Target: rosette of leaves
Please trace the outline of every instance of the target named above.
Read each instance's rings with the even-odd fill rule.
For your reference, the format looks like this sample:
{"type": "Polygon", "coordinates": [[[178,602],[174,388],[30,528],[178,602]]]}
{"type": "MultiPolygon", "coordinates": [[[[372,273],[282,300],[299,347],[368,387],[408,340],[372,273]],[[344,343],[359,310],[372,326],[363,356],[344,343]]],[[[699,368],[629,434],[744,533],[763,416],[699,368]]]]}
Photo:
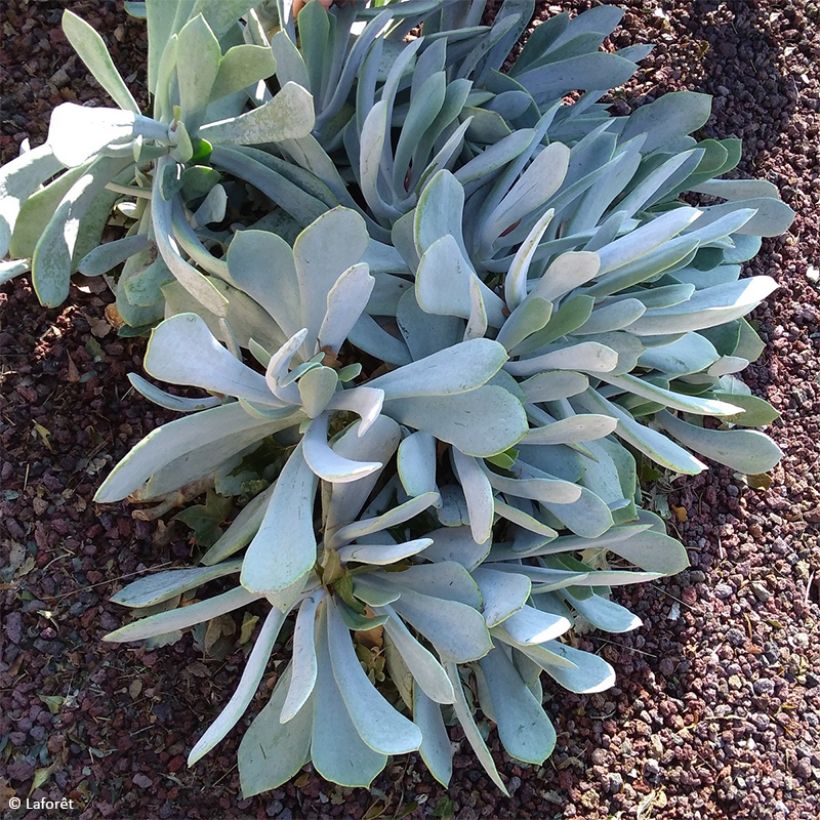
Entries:
{"type": "MultiPolygon", "coordinates": [[[[264,478],[275,482],[255,496],[191,575],[166,576],[205,582],[216,575],[240,573],[229,610],[263,598],[273,605],[237,697],[199,752],[240,717],[256,688],[286,612],[304,609],[316,670],[297,711],[284,709],[297,676],[297,654],[243,745],[243,777],[249,792],[279,784],[310,758],[324,775],[347,785],[369,783],[390,750],[358,723],[363,703],[375,703],[406,749],[417,748],[443,783],[449,774],[445,722],[456,716],[487,772],[503,787],[476,721],[477,710],[496,723],[506,752],[522,761],[541,762],[551,751],[555,735],[541,706],[541,674],[575,692],[599,691],[612,683],[611,667],[561,639],[572,623],[621,633],[640,624],[636,617],[610,599],[610,588],[677,572],[686,565],[686,552],[640,504],[637,469],[644,458],[680,474],[705,468],[693,452],[751,474],[771,469],[780,452],[764,434],[737,427],[771,422],[772,411],[735,376],[760,353],[760,341],[744,318],[774,287],[768,276],[739,280],[740,263],[755,253],[762,237],[784,231],[792,216],[766,182],[717,179],[737,163],[737,142],[697,141],[690,136],[709,116],[703,95],[671,95],[624,118],[605,117],[593,92],[571,121],[530,76],[534,119],[505,133],[483,148],[469,112],[430,139],[417,160],[408,151],[405,130],[424,109],[423,83],[443,73],[445,97],[463,54],[451,37],[401,45],[381,85],[368,53],[360,69],[356,108],[342,136],[349,158],[356,157],[355,133],[364,136],[350,174],[325,172],[333,162],[314,136],[301,142],[321,213],[292,214],[292,244],[268,230],[277,220],[220,237],[225,259],[211,255],[226,285],[227,309],[208,310],[177,282],[164,287],[169,318],[155,330],[146,359],[147,373],[162,381],[205,389],[205,397],[183,400],[134,375],[131,382],[151,399],[191,414],[154,432],[119,464],[101,489],[97,500],[162,500],[207,476],[231,477],[270,442],[288,457],[264,478]],[[431,629],[409,606],[408,581],[424,574],[473,579],[457,602],[483,616],[483,649],[452,653],[440,650],[445,627],[431,629]],[[373,633],[382,628],[389,679],[421,735],[362,687],[343,688],[336,662],[352,673],[350,632],[373,633]],[[324,668],[327,699],[351,722],[337,729],[350,745],[357,771],[339,769],[341,751],[324,736],[316,700],[324,668]],[[435,660],[411,663],[390,649],[397,623],[435,660]],[[266,748],[291,743],[294,751],[273,774],[261,775],[266,748]],[[429,673],[443,686],[449,699],[431,697],[429,673]],[[388,428],[394,445],[368,448],[388,428]],[[380,570],[374,555],[389,559],[391,571],[380,570]],[[348,506],[333,505],[347,493],[357,500],[348,506]],[[560,121],[565,143],[550,129],[560,121]]],[[[249,158],[283,176],[282,154],[295,161],[299,140],[290,140],[268,153],[245,147],[213,150],[214,162],[249,158]]],[[[484,83],[497,75],[518,17],[487,39],[492,45],[470,70],[484,83]]],[[[542,65],[531,50],[518,76],[562,63],[564,20],[535,40],[556,53],[542,65]]],[[[162,630],[198,603],[151,623],[162,630]]],[[[210,604],[183,616],[208,619],[220,613],[210,604]]],[[[276,206],[299,208],[280,194],[276,206]]]]}
{"type": "Polygon", "coordinates": [[[307,135],[313,125],[313,106],[307,90],[289,83],[272,96],[261,81],[274,73],[276,63],[269,48],[245,42],[246,29],[239,20],[255,3],[243,1],[176,3],[149,0],[145,5],[149,31],[148,91],[152,98],[152,116],[144,116],[112,61],[100,35],[72,12],[63,12],[63,30],[92,75],[119,107],[89,108],[66,102],[53,111],[47,142],[6,165],[0,173],[0,251],[13,257],[2,270],[4,280],[31,269],[35,290],[42,304],[54,307],[67,297],[70,275],[78,270],[88,275],[105,274],[124,262],[125,266],[115,286],[120,312],[127,323],[140,326],[155,323],[163,314],[161,286],[175,279],[205,307],[220,315],[226,308],[224,269],[204,248],[192,228],[224,220],[228,196],[218,174],[205,163],[213,146],[266,143],[307,135]],[[115,206],[130,225],[123,238],[100,245],[100,239],[115,206]]]}
{"type": "MultiPolygon", "coordinates": [[[[441,715],[430,708],[433,703],[452,703],[456,695],[443,665],[477,659],[490,651],[490,636],[480,611],[480,592],[466,569],[435,551],[428,555],[433,539],[413,537],[412,521],[439,498],[434,491],[395,506],[395,482],[382,474],[398,448],[402,434],[399,424],[381,415],[365,430],[359,420],[340,433],[332,450],[341,459],[352,453],[379,461],[383,466],[358,481],[323,484],[321,515],[314,525],[323,535],[307,576],[287,601],[239,586],[189,605],[153,613],[106,636],[111,641],[139,640],[181,630],[260,600],[272,604],[254,644],[235,694],[190,752],[191,765],[217,744],[244,714],[262,680],[275,643],[289,612],[296,611],[290,663],[283,667],[269,702],[254,720],[244,738],[239,753],[243,791],[250,795],[282,784],[310,760],[324,777],[347,786],[368,786],[392,755],[419,749],[445,780],[449,778],[450,752],[441,715]],[[360,663],[361,656],[372,663],[371,674],[383,677],[385,660],[402,692],[392,689],[393,704],[381,694],[360,663]],[[412,698],[418,726],[401,713],[401,698],[412,698]]],[[[225,560],[244,545],[229,532],[203,558],[208,566],[191,570],[174,570],[140,579],[118,593],[113,600],[138,610],[177,603],[181,596],[213,579],[244,573],[241,560],[225,560]]],[[[304,511],[311,532],[314,527],[312,508],[304,511]]],[[[288,480],[284,471],[277,484],[288,480]]]]}

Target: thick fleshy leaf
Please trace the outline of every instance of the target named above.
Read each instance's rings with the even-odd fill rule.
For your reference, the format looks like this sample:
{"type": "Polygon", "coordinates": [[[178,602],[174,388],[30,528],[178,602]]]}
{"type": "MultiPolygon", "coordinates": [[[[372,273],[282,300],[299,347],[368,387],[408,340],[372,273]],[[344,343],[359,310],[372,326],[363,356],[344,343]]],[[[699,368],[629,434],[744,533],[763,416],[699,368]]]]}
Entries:
{"type": "Polygon", "coordinates": [[[207,566],[215,564],[234,554],[245,547],[252,539],[260,525],[275,485],[271,485],[248,502],[240,511],[234,520],[202,558],[200,562],[207,566]]]}
{"type": "Polygon", "coordinates": [[[342,547],[339,551],[339,557],[344,563],[355,562],[379,566],[394,564],[425,550],[434,542],[429,538],[421,538],[395,544],[359,544],[342,547]]]}
{"type": "MultiPolygon", "coordinates": [[[[313,706],[313,723],[310,756],[316,770],[323,777],[342,786],[367,788],[387,763],[387,756],[376,752],[363,742],[350,716],[336,680],[329,650],[326,605],[320,611],[316,632],[317,676],[314,694],[311,699],[313,706]]],[[[350,640],[344,628],[346,642],[350,640]]]]}
{"type": "Polygon", "coordinates": [[[473,711],[468,702],[464,693],[457,665],[453,663],[445,663],[444,667],[453,685],[456,697],[453,709],[465,734],[467,740],[485,771],[493,782],[502,792],[506,796],[510,796],[499,775],[491,754],[473,717],[473,711]]]}
{"type": "Polygon", "coordinates": [[[377,516],[352,522],[330,533],[325,539],[329,547],[337,547],[362,537],[368,535],[392,528],[410,520],[434,504],[439,500],[439,494],[435,492],[429,492],[411,499],[377,516]]]}
{"type": "Polygon", "coordinates": [[[484,543],[475,543],[470,527],[464,526],[447,526],[427,533],[434,542],[424,552],[421,557],[435,562],[452,561],[462,565],[469,570],[473,570],[486,558],[491,546],[490,537],[484,543]]]}
{"type": "Polygon", "coordinates": [[[237,587],[227,592],[196,603],[151,615],[124,626],[104,636],[104,640],[118,643],[141,640],[194,626],[247,605],[260,598],[260,595],[254,594],[241,587],[237,587]]]}
{"type": "MultiPolygon", "coordinates": [[[[153,475],[177,460],[190,458],[193,451],[206,447],[212,456],[218,447],[225,454],[213,466],[247,446],[255,440],[261,440],[272,433],[298,423],[296,416],[279,422],[252,417],[238,403],[234,402],[181,418],[153,430],[122,459],[106,479],[95,495],[95,502],[106,503],[121,500],[139,489],[153,475]]],[[[182,483],[202,476],[196,474],[190,479],[181,474],[182,483]]]]}
{"type": "Polygon", "coordinates": [[[276,69],[276,61],[272,50],[263,46],[244,44],[230,47],[221,58],[217,74],[210,93],[212,99],[217,99],[241,90],[273,75],[276,69]]]}
{"type": "Polygon", "coordinates": [[[514,639],[516,643],[524,645],[534,645],[558,638],[570,629],[572,625],[568,619],[528,606],[524,606],[503,621],[507,634],[514,639]]]}
{"type": "Polygon", "coordinates": [[[551,423],[545,426],[531,429],[522,441],[523,444],[557,445],[577,444],[605,437],[613,432],[617,424],[617,420],[607,416],[591,414],[577,414],[551,423]]]}
{"type": "Polygon", "coordinates": [[[463,491],[470,519],[470,525],[474,541],[478,544],[483,544],[491,537],[494,518],[494,493],[486,474],[480,465],[477,459],[465,455],[458,450],[454,448],[453,455],[455,470],[463,491]]]}
{"type": "Polygon", "coordinates": [[[589,385],[589,380],[584,374],[568,371],[547,371],[534,375],[519,385],[523,391],[528,402],[543,402],[556,401],[576,395],[585,391],[589,385]]]}
{"type": "Polygon", "coordinates": [[[241,559],[209,567],[172,570],[151,574],[129,584],[111,597],[112,602],[131,608],[151,607],[215,579],[238,572],[241,567],[241,559]]]}
{"type": "Polygon", "coordinates": [[[705,465],[662,433],[638,422],[627,412],[614,403],[608,401],[593,390],[589,390],[577,400],[583,408],[599,412],[609,412],[619,420],[615,432],[617,436],[649,457],[657,463],[675,472],[694,475],[706,469],[705,465]]]}
{"type": "Polygon", "coordinates": [[[682,444],[707,458],[711,459],[747,475],[755,475],[767,472],[777,464],[782,456],[780,448],[765,434],[754,430],[720,430],[708,429],[688,423],[663,410],[657,417],[662,427],[682,444]]]}
{"type": "Polygon", "coordinates": [[[397,461],[397,470],[405,492],[411,496],[415,496],[437,491],[436,476],[437,465],[436,458],[436,439],[428,433],[416,432],[404,438],[398,448],[397,461]]]}
{"type": "Polygon", "coordinates": [[[542,277],[535,284],[532,294],[540,297],[549,301],[553,301],[591,280],[598,274],[602,267],[598,254],[586,251],[564,253],[557,257],[550,265],[542,277]]]}
{"type": "Polygon", "coordinates": [[[530,597],[531,589],[531,581],[526,575],[509,572],[502,572],[484,567],[479,567],[474,572],[474,576],[483,597],[483,614],[488,627],[492,628],[507,620],[516,612],[520,611],[530,597]]]}
{"type": "Polygon", "coordinates": [[[486,223],[482,230],[485,236],[495,238],[540,207],[559,189],[566,175],[570,157],[570,148],[558,142],[552,142],[543,148],[522,174],[504,198],[489,215],[486,223]]]}
{"type": "Polygon", "coordinates": [[[626,391],[642,397],[682,411],[698,415],[730,416],[742,411],[742,409],[723,401],[690,396],[661,388],[635,376],[628,374],[617,376],[601,373],[600,378],[609,383],[626,391]]]}
{"type": "Polygon", "coordinates": [[[511,264],[504,281],[504,290],[505,300],[509,309],[514,310],[527,298],[527,283],[531,262],[540,242],[554,215],[554,209],[548,209],[537,221],[516,253],[511,264]]]}
{"type": "Polygon", "coordinates": [[[535,357],[506,363],[505,369],[514,376],[530,376],[544,370],[570,370],[601,374],[614,370],[618,363],[618,354],[611,348],[598,342],[582,342],[577,344],[559,348],[535,357]]]}
{"type": "Polygon", "coordinates": [[[278,787],[292,778],[310,758],[311,731],[313,723],[313,707],[309,702],[295,718],[284,724],[279,720],[292,673],[288,666],[279,678],[269,701],[252,722],[241,740],[237,755],[243,796],[247,798],[278,787]]]}
{"type": "MultiPolygon", "coordinates": [[[[73,184],[52,213],[35,245],[31,262],[32,280],[38,299],[44,306],[53,307],[62,303],[68,295],[70,277],[76,268],[75,254],[85,255],[86,249],[78,250],[84,218],[92,210],[95,202],[101,195],[105,186],[128,162],[118,158],[103,157],[94,161],[73,184]]],[[[23,210],[23,219],[27,218],[23,210]]]]}
{"type": "Polygon", "coordinates": [[[484,676],[500,738],[506,752],[515,759],[539,765],[551,754],[556,742],[556,733],[541,705],[522,679],[512,662],[502,650],[496,649],[478,663],[484,676]]]}
{"type": "Polygon", "coordinates": [[[316,683],[318,666],[316,654],[316,645],[315,638],[317,609],[324,596],[321,592],[317,592],[304,599],[299,608],[294,627],[291,672],[291,677],[279,719],[280,723],[285,723],[297,717],[313,692],[316,683]]]}
{"type": "Polygon", "coordinates": [[[275,608],[270,610],[257,637],[236,690],[222,711],[193,747],[188,757],[188,766],[193,765],[219,743],[236,724],[245,712],[258,689],[286,615],[275,608]]]}
{"type": "Polygon", "coordinates": [[[303,439],[303,452],[305,460],[313,472],[323,480],[333,483],[346,483],[356,481],[381,469],[383,465],[379,462],[367,462],[355,461],[346,458],[330,447],[327,441],[328,425],[329,420],[328,414],[324,413],[313,421],[303,439]]]}
{"type": "Polygon", "coordinates": [[[453,754],[449,738],[439,705],[425,695],[420,686],[413,685],[413,719],[422,732],[422,743],[419,749],[420,756],[435,779],[447,788],[452,774],[452,760],[453,754]]]}
{"type": "MultiPolygon", "coordinates": [[[[360,434],[365,422],[355,422],[334,442],[333,449],[340,455],[347,458],[366,458],[386,463],[396,450],[401,437],[400,427],[393,420],[385,416],[378,416],[364,434],[360,434]]],[[[375,472],[355,482],[334,485],[328,505],[325,526],[327,532],[331,532],[339,527],[356,519],[375,485],[380,474],[375,472]]]]}
{"type": "Polygon", "coordinates": [[[431,396],[451,396],[466,393],[486,384],[499,370],[507,360],[507,353],[501,344],[489,339],[472,339],[442,350],[413,363],[389,372],[369,382],[368,386],[383,390],[387,401],[406,398],[417,398],[431,396]]]}
{"type": "Polygon", "coordinates": [[[382,609],[388,616],[384,629],[412,673],[416,683],[430,699],[438,703],[452,703],[456,698],[449,679],[439,661],[414,638],[408,629],[390,606],[386,606],[382,609]]]}
{"type": "Polygon", "coordinates": [[[67,38],[90,72],[120,108],[140,114],[139,107],[116,68],[102,38],[89,24],[67,9],[62,16],[62,28],[67,38]]]}
{"type": "Polygon", "coordinates": [[[278,407],[283,406],[270,392],[263,376],[247,367],[218,342],[204,321],[195,313],[182,313],[165,320],[152,333],[145,358],[144,367],[149,374],[160,380],[174,384],[197,386],[215,393],[220,393],[278,407]]]}
{"type": "Polygon", "coordinates": [[[182,112],[189,130],[199,126],[209,102],[212,88],[218,73],[222,53],[218,40],[203,16],[201,14],[192,17],[178,32],[178,49],[183,58],[177,61],[176,71],[182,112]]]}
{"type": "Polygon", "coordinates": [[[247,549],[240,579],[244,588],[263,594],[285,590],[309,573],[316,561],[316,540],[313,523],[313,505],[317,484],[317,478],[305,460],[300,444],[289,458],[278,478],[259,529],[247,549]]]}
{"type": "Polygon", "coordinates": [[[573,483],[555,478],[527,465],[517,465],[519,478],[510,478],[488,470],[488,477],[491,485],[496,489],[509,495],[536,500],[543,503],[550,502],[563,505],[571,504],[579,499],[581,494],[581,488],[573,483]]]}
{"type": "Polygon", "coordinates": [[[322,350],[336,353],[342,345],[364,309],[373,290],[375,280],[370,274],[367,264],[358,263],[345,270],[331,288],[327,295],[327,310],[318,332],[319,345],[322,350]]]}
{"type": "Polygon", "coordinates": [[[584,597],[572,595],[568,590],[562,590],[562,594],[567,602],[597,628],[614,633],[622,633],[634,630],[642,625],[641,619],[623,606],[600,595],[594,594],[584,597]]]}
{"type": "Polygon", "coordinates": [[[0,168],[0,257],[4,257],[9,249],[9,244],[21,206],[46,180],[61,171],[64,166],[54,155],[49,145],[45,144],[23,153],[0,168]]]}
{"type": "Polygon", "coordinates": [[[352,721],[360,737],[374,751],[388,755],[405,753],[418,749],[422,740],[420,730],[385,700],[368,678],[361,666],[355,652],[350,635],[333,600],[328,598],[327,607],[329,653],[332,662],[333,674],[352,721]]]}
{"type": "Polygon", "coordinates": [[[401,597],[392,606],[404,620],[408,622],[434,645],[442,659],[463,663],[482,657],[493,647],[482,615],[472,607],[456,601],[439,598],[402,588],[401,597]]]}
{"type": "Polygon", "coordinates": [[[199,129],[198,136],[214,144],[231,144],[250,145],[273,142],[307,136],[314,125],[314,112],[312,96],[303,88],[289,81],[269,102],[240,116],[209,124],[199,129]]]}
{"type": "Polygon", "coordinates": [[[699,290],[687,301],[671,307],[650,309],[629,328],[631,332],[641,335],[664,335],[714,327],[731,321],[747,314],[771,294],[779,286],[770,276],[757,276],[699,290]]]}
{"type": "Polygon", "coordinates": [[[572,662],[571,668],[538,662],[542,659],[535,651],[526,653],[548,673],[559,684],[570,691],[580,694],[589,694],[604,691],[615,684],[615,670],[605,661],[595,654],[576,649],[566,644],[550,641],[545,648],[564,660],[572,662]]]}
{"type": "MultiPolygon", "coordinates": [[[[413,397],[385,403],[384,412],[399,422],[417,430],[428,432],[440,440],[451,444],[465,454],[483,458],[503,452],[516,444],[524,435],[527,429],[526,415],[520,401],[505,389],[492,385],[485,385],[475,390],[458,395],[413,397]]],[[[474,340],[463,344],[470,344],[481,340],[474,340]]]]}
{"type": "Polygon", "coordinates": [[[463,255],[455,238],[448,234],[434,241],[421,256],[415,278],[415,291],[418,304],[425,312],[445,316],[456,316],[466,319],[471,316],[471,285],[477,285],[491,326],[498,327],[503,323],[503,301],[477,278],[476,274],[467,260],[463,255]]]}

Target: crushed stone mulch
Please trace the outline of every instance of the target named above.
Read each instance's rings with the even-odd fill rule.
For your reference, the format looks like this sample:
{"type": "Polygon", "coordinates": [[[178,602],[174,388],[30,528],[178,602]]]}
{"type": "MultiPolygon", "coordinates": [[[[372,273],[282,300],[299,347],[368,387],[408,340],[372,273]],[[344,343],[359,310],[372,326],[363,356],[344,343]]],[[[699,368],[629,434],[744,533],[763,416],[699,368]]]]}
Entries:
{"type": "MultiPolygon", "coordinates": [[[[107,598],[144,568],[184,561],[195,551],[183,527],[135,520],[125,506],[99,508],[90,500],[103,475],[139,438],[172,416],[129,391],[126,372],[140,369],[143,340],[118,339],[103,317],[109,295],[92,287],[73,288],[69,305],[57,310],[41,310],[25,278],[0,290],[0,807],[12,796],[72,800],[74,808],[48,815],[85,818],[448,818],[762,818],[799,820],[820,816],[820,489],[820,296],[819,285],[820,8],[816,2],[667,0],[628,0],[626,17],[611,46],[656,42],[637,80],[612,96],[618,112],[678,88],[707,91],[716,97],[706,136],[744,138],[742,173],[772,180],[799,216],[786,236],[767,241],[748,271],[773,275],[782,286],[753,317],[768,347],[744,378],[782,413],[770,431],[785,453],[768,489],[750,489],[723,467],[649,490],[646,502],[662,512],[689,549],[691,568],[671,579],[619,591],[618,598],[643,618],[643,628],[622,637],[591,633],[579,640],[615,664],[617,687],[599,695],[580,697],[549,687],[548,709],[559,733],[556,752],[542,768],[523,768],[504,758],[491,734],[491,742],[513,798],[506,800],[492,788],[457,730],[454,779],[448,791],[435,784],[415,757],[393,761],[369,793],[326,784],[308,768],[285,788],[243,801],[234,764],[239,730],[191,771],[184,764],[189,747],[231,694],[244,658],[240,648],[215,661],[186,639],[159,650],[104,645],[99,638],[122,622],[125,613],[107,598]]],[[[27,135],[34,146],[44,139],[51,107],[66,100],[106,104],[103,94],[84,73],[59,30],[59,15],[68,6],[100,29],[130,86],[143,96],[144,32],[111,1],[2,0],[0,155],[7,162],[27,135]]],[[[560,5],[539,4],[539,16],[593,5],[577,0],[560,5]]],[[[250,713],[255,713],[276,677],[270,673],[250,713]]],[[[43,812],[24,808],[2,816],[39,818],[43,812]]]]}

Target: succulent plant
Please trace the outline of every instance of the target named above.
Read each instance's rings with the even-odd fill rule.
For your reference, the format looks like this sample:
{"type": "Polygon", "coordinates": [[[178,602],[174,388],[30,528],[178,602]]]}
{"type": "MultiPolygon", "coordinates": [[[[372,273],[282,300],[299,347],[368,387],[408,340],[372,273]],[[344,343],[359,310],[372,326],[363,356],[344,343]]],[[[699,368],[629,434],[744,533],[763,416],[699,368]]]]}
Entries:
{"type": "MultiPolygon", "coordinates": [[[[496,724],[503,749],[516,760],[538,764],[551,753],[556,735],[542,706],[542,676],[574,692],[600,692],[615,680],[611,666],[566,638],[573,625],[624,633],[641,621],[610,597],[612,588],[676,573],[687,565],[686,551],[642,505],[638,477],[646,460],[675,473],[700,473],[707,457],[748,475],[770,470],[781,452],[757,430],[777,416],[737,378],[763,345],[745,316],[776,287],[769,276],[740,279],[741,263],[757,253],[761,238],[785,231],[793,216],[768,182],[718,179],[738,164],[739,142],[694,139],[709,115],[709,97],[688,92],[668,95],[626,117],[611,117],[600,97],[633,73],[644,46],[609,54],[598,49],[621,15],[605,5],[571,19],[561,14],[538,27],[505,74],[501,70],[533,11],[532,0],[506,0],[491,26],[480,26],[483,2],[438,4],[423,0],[326,8],[314,0],[295,16],[293,3],[194,4],[191,15],[148,0],[149,82],[157,95],[154,120],[105,113],[110,130],[78,153],[124,163],[113,193],[139,187],[135,225],[120,243],[90,251],[80,269],[130,257],[116,285],[154,325],[145,360],[146,373],[158,381],[202,390],[200,397],[174,395],[136,373],[130,381],[147,399],[187,415],[153,431],[115,466],[95,500],[155,503],[159,513],[208,486],[233,496],[240,511],[198,565],[138,579],[114,598],[145,616],[107,636],[112,642],[177,637],[180,631],[249,605],[268,607],[235,695],[190,753],[192,764],[224,737],[249,708],[289,613],[296,613],[290,660],[240,746],[240,774],[246,795],[276,787],[310,761],[326,779],[367,787],[392,755],[417,750],[435,777],[446,784],[452,771],[446,724],[457,721],[488,775],[504,790],[477,714],[496,724]],[[213,123],[213,87],[234,48],[250,48],[255,74],[239,59],[238,97],[229,118],[213,123]],[[166,80],[187,38],[199,46],[196,92],[166,80]],[[257,120],[293,101],[298,115],[260,133],[257,120]],[[134,170],[134,129],[144,129],[141,149],[154,165],[134,170]],[[197,588],[226,577],[235,579],[228,590],[204,598],[197,588]],[[563,95],[584,91],[571,105],[563,95]]],[[[41,195],[23,184],[48,178],[62,149],[58,130],[52,146],[7,172],[3,189],[27,207],[41,195]]],[[[15,232],[15,212],[5,197],[3,214],[15,232]]]]}

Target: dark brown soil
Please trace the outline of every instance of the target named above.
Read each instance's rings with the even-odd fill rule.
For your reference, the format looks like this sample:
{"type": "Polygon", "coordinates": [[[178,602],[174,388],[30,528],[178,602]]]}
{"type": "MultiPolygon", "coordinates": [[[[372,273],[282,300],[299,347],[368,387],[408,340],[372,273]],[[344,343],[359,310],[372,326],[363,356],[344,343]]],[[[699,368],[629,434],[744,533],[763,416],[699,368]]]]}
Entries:
{"type": "MultiPolygon", "coordinates": [[[[144,568],[182,560],[191,553],[185,532],[133,520],[126,508],[96,508],[90,498],[105,471],[135,442],[169,416],[128,391],[126,372],[140,369],[142,342],[118,340],[102,318],[107,294],[72,290],[71,307],[45,312],[37,304],[26,279],[0,289],[0,807],[22,797],[24,808],[5,817],[43,817],[43,810],[25,810],[25,797],[73,800],[73,809],[46,812],[48,817],[152,818],[277,817],[814,818],[820,814],[820,296],[816,269],[819,267],[820,12],[816,2],[632,2],[616,46],[642,41],[658,43],[638,82],[615,97],[619,108],[675,89],[705,90],[715,95],[714,116],[705,131],[712,136],[742,135],[746,144],[742,171],[779,185],[783,197],[799,214],[789,234],[767,243],[750,270],[773,274],[782,288],[753,316],[769,345],[763,359],[747,370],[748,383],[783,413],[771,432],[786,454],[768,490],[749,490],[722,468],[653,492],[647,501],[667,513],[688,548],[693,567],[675,578],[621,593],[621,599],[644,619],[644,628],[611,641],[593,633],[584,644],[600,651],[619,671],[617,688],[589,698],[554,690],[549,708],[560,736],[556,752],[542,769],[520,768],[498,755],[513,799],[502,799],[483,775],[462,741],[455,759],[455,775],[449,792],[434,784],[416,758],[395,761],[371,792],[340,789],[306,771],[288,787],[246,802],[241,799],[234,767],[238,731],[192,771],[185,767],[186,750],[231,694],[243,653],[237,649],[222,662],[203,657],[188,638],[168,649],[109,648],[99,638],[121,622],[122,610],[106,602],[128,577],[144,568]]],[[[5,161],[25,135],[42,142],[52,106],[67,99],[104,101],[59,34],[59,14],[66,5],[89,19],[102,31],[130,84],[139,91],[142,78],[142,24],[128,22],[111,1],[2,0],[2,152],[5,161]]],[[[577,10],[592,4],[575,0],[563,8],[577,10]]]]}

